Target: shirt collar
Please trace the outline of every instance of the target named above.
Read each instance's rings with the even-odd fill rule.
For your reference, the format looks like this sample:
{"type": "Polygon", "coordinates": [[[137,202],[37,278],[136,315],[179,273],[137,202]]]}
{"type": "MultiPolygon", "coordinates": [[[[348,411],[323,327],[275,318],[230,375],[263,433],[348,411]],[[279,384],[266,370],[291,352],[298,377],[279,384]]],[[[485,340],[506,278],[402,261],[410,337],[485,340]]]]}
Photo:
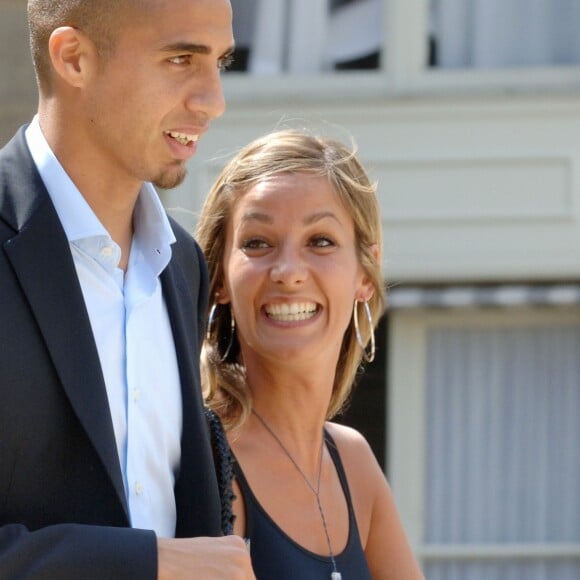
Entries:
{"type": "Polygon", "coordinates": [[[134,216],[135,240],[138,244],[145,259],[156,275],[160,274],[167,265],[171,257],[171,246],[176,240],[167,215],[156,191],[152,184],[145,182],[142,187],[135,209],[134,216]]]}
{"type": "MultiPolygon", "coordinates": [[[[37,114],[25,131],[25,136],[30,152],[55,208],[70,243],[78,243],[91,238],[104,238],[111,241],[110,236],[52,151],[41,130],[37,114]]],[[[171,246],[176,240],[167,216],[157,193],[152,184],[144,183],[141,189],[135,209],[134,218],[135,233],[133,246],[138,245],[141,253],[156,275],[160,274],[171,258],[171,246]]]]}
{"type": "Polygon", "coordinates": [[[55,208],[70,243],[84,238],[109,235],[68,175],[54,154],[47,142],[40,127],[38,116],[35,116],[26,130],[25,135],[30,152],[55,208]]]}

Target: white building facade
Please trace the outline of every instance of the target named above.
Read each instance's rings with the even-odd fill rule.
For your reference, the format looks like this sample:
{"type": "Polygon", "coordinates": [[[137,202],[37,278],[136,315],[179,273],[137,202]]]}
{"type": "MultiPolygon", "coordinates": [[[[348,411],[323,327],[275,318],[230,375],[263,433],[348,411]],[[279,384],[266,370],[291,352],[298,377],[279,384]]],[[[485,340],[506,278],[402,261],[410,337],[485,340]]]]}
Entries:
{"type": "Polygon", "coordinates": [[[163,197],[174,215],[193,228],[195,215],[215,175],[235,150],[253,138],[279,127],[305,127],[346,140],[355,139],[361,158],[378,183],[385,237],[385,262],[390,308],[383,326],[386,369],[381,375],[386,469],[411,540],[429,579],[571,580],[580,577],[580,386],[580,91],[580,0],[365,0],[346,2],[303,0],[233,1],[244,72],[227,73],[224,78],[228,110],[203,139],[185,185],[163,197]]]}

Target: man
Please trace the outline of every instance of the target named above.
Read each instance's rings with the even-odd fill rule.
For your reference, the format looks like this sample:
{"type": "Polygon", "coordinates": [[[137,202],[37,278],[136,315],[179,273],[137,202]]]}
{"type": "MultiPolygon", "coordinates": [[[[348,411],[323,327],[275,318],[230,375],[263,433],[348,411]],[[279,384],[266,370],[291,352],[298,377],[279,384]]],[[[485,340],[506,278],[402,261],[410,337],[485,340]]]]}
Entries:
{"type": "Polygon", "coordinates": [[[230,1],[226,0],[31,0],[27,3],[33,57],[39,88],[39,113],[0,153],[0,578],[80,579],[253,578],[249,557],[241,538],[220,536],[219,499],[207,431],[202,412],[198,365],[207,301],[207,270],[196,243],[174,222],[168,219],[151,184],[171,188],[184,180],[186,162],[196,151],[197,141],[225,108],[219,75],[233,48],[230,1]]]}

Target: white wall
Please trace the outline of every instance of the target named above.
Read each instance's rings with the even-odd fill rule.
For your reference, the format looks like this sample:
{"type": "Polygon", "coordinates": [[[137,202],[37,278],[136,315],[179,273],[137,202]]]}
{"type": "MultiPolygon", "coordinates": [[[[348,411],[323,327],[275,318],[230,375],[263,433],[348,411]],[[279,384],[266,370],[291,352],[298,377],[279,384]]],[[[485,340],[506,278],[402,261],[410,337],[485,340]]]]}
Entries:
{"type": "Polygon", "coordinates": [[[37,101],[37,92],[28,41],[28,32],[26,20],[26,3],[22,0],[1,0],[0,6],[0,146],[10,139],[18,127],[29,120],[36,109],[37,101]]]}
{"type": "MultiPolygon", "coordinates": [[[[577,277],[580,273],[580,100],[574,90],[567,93],[502,95],[429,95],[384,97],[310,98],[301,103],[290,95],[287,99],[275,94],[253,103],[231,92],[228,111],[200,141],[200,149],[185,183],[177,190],[164,195],[167,205],[197,211],[216,173],[233,151],[253,138],[279,126],[304,126],[347,140],[354,137],[362,159],[378,183],[385,234],[385,266],[389,282],[470,280],[556,279],[577,277]]],[[[190,226],[196,220],[180,211],[174,215],[190,226]]],[[[231,86],[226,78],[226,91],[236,89],[237,79],[231,86]]]]}

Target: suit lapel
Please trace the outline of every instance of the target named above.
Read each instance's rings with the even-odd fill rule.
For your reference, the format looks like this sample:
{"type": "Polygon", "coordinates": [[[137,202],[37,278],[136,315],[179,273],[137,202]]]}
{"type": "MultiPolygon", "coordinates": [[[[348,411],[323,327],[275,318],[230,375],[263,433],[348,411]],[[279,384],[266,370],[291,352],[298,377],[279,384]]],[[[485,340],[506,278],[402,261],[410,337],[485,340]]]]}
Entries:
{"type": "Polygon", "coordinates": [[[178,264],[178,259],[174,257],[164,271],[161,277],[164,295],[173,332],[182,388],[183,410],[183,429],[181,443],[181,469],[175,485],[175,492],[177,508],[177,519],[176,534],[179,538],[201,535],[220,535],[219,521],[219,497],[207,427],[201,411],[202,407],[202,399],[198,365],[199,356],[198,331],[199,324],[196,308],[196,294],[186,280],[178,264]]]}
{"type": "Polygon", "coordinates": [[[8,145],[16,163],[8,176],[6,191],[13,191],[14,207],[4,214],[12,217],[19,232],[4,244],[4,248],[34,314],[63,387],[77,416],[98,453],[115,489],[126,515],[128,512],[104,381],[89,320],[68,242],[57,215],[20,134],[20,142],[8,145]],[[23,175],[30,177],[24,184],[23,175]]]}

